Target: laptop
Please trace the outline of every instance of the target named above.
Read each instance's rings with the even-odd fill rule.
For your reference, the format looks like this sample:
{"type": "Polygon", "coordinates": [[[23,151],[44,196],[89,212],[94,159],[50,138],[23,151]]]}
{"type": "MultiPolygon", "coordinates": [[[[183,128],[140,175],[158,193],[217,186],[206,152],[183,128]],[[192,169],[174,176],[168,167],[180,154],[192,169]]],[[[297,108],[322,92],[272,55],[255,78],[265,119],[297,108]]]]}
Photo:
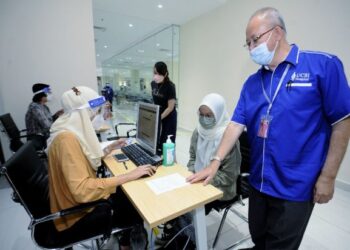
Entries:
{"type": "Polygon", "coordinates": [[[149,164],[157,166],[161,164],[161,157],[157,155],[158,127],[160,115],[159,114],[159,105],[152,104],[140,102],[138,105],[138,109],[136,133],[136,143],[128,145],[122,148],[122,152],[128,156],[130,160],[134,162],[134,164],[138,166],[141,165],[149,164]]]}

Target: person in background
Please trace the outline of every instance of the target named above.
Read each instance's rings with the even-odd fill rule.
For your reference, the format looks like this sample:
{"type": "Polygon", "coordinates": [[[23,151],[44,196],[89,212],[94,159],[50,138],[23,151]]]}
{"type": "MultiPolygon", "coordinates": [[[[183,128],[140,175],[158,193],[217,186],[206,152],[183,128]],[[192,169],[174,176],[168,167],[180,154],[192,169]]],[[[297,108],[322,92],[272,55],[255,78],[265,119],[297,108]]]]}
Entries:
{"type": "Polygon", "coordinates": [[[249,197],[249,229],[255,246],[251,249],[298,249],[301,242],[315,203],[328,203],[333,197],[336,176],[347,148],[350,135],[350,90],[341,61],[336,56],[322,52],[301,50],[297,45],[288,43],[286,39],[286,27],[281,14],[274,8],[268,7],[256,11],[249,20],[246,30],[246,45],[252,60],[261,66],[258,71],[249,77],[245,83],[230,123],[226,129],[213,161],[207,167],[188,178],[189,183],[204,180],[204,184],[210,183],[221,165],[221,161],[232,148],[246,126],[250,145],[250,177],[251,191],[249,197]]]}
{"type": "Polygon", "coordinates": [[[110,110],[113,111],[113,103],[114,93],[113,88],[112,88],[110,83],[106,83],[105,87],[103,88],[101,92],[102,94],[105,98],[110,104],[110,110]]]}
{"type": "MultiPolygon", "coordinates": [[[[64,114],[57,119],[53,124],[51,128],[51,134],[48,140],[48,163],[49,189],[50,207],[52,213],[85,203],[102,199],[108,200],[112,205],[114,211],[113,216],[113,224],[117,226],[124,227],[134,226],[134,228],[141,228],[143,222],[138,213],[119,187],[122,184],[139,178],[144,175],[153,175],[155,168],[149,165],[141,166],[125,174],[114,177],[104,178],[96,178],[96,169],[101,165],[101,159],[113,150],[121,147],[126,144],[124,140],[119,140],[102,150],[92,125],[91,120],[99,106],[89,107],[89,101],[93,100],[93,103],[102,105],[104,101],[104,97],[99,96],[95,91],[87,87],[82,86],[80,87],[75,87],[67,91],[62,95],[61,102],[64,109],[64,114]]],[[[84,230],[89,230],[89,226],[93,229],[94,225],[88,222],[94,215],[94,210],[84,214],[71,216],[54,221],[56,227],[58,231],[65,231],[69,234],[79,234],[78,225],[86,225],[84,230]]],[[[129,249],[130,241],[130,231],[123,234],[120,240],[121,249],[129,249]]],[[[135,247],[132,249],[144,249],[146,243],[141,247],[135,247]]],[[[147,242],[145,234],[142,242],[147,242]]]]}
{"type": "Polygon", "coordinates": [[[168,135],[172,135],[171,139],[174,144],[176,139],[177,119],[177,114],[175,105],[176,103],[176,95],[175,84],[171,82],[169,78],[169,74],[167,66],[164,62],[157,62],[154,66],[153,72],[154,74],[153,80],[151,83],[153,103],[160,106],[160,123],[158,127],[158,151],[161,155],[162,144],[165,143],[168,135]]]}
{"type": "Polygon", "coordinates": [[[54,120],[56,120],[63,112],[63,110],[58,110],[53,116],[50,111],[50,110],[46,104],[52,99],[52,95],[50,85],[42,83],[37,83],[32,86],[33,96],[32,101],[29,106],[25,116],[25,122],[28,135],[32,135],[28,138],[36,141],[41,148],[46,147],[46,140],[50,134],[49,130],[54,120]]]}
{"type": "MultiPolygon", "coordinates": [[[[225,130],[229,122],[229,118],[226,107],[225,99],[220,95],[212,92],[204,97],[198,108],[198,120],[197,127],[193,132],[190,145],[190,158],[187,166],[190,171],[195,173],[200,171],[214,159],[218,145],[219,145],[225,130]]],[[[236,181],[240,172],[241,156],[239,146],[239,142],[237,142],[226,157],[221,162],[219,169],[210,183],[224,192],[222,199],[211,202],[205,205],[205,214],[208,215],[212,209],[216,209],[235,197],[236,193],[236,181]]],[[[165,224],[164,230],[161,239],[156,240],[159,243],[166,243],[179,231],[186,226],[192,221],[190,215],[186,215],[165,224]]],[[[192,246],[195,246],[194,231],[190,229],[184,231],[184,235],[190,236],[192,246]]],[[[179,248],[183,249],[185,240],[183,243],[177,242],[179,248]]]]}

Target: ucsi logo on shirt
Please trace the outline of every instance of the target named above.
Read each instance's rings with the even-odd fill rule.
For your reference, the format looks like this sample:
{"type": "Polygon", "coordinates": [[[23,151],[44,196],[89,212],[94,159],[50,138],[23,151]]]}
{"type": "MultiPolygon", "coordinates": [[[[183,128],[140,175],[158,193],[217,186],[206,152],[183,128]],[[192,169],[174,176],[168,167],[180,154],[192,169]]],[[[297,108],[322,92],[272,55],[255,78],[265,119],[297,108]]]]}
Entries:
{"type": "Polygon", "coordinates": [[[301,81],[306,82],[310,80],[310,73],[294,73],[292,77],[292,79],[294,79],[296,81],[301,81]]]}

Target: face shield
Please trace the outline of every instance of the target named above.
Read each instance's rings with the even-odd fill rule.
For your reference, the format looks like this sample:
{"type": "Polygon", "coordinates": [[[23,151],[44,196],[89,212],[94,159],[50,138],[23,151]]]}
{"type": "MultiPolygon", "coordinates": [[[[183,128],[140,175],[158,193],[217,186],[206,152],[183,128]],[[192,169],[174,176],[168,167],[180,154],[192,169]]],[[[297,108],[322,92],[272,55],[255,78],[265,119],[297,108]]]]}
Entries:
{"type": "Polygon", "coordinates": [[[38,91],[34,92],[33,96],[34,95],[41,93],[46,93],[44,94],[48,95],[52,93],[51,90],[51,88],[49,87],[45,87],[47,88],[44,88],[38,91]]]}
{"type": "Polygon", "coordinates": [[[86,109],[88,112],[91,120],[95,117],[102,105],[106,102],[105,97],[101,96],[100,96],[96,98],[88,101],[86,104],[84,104],[77,108],[77,110],[79,110],[86,109]]]}

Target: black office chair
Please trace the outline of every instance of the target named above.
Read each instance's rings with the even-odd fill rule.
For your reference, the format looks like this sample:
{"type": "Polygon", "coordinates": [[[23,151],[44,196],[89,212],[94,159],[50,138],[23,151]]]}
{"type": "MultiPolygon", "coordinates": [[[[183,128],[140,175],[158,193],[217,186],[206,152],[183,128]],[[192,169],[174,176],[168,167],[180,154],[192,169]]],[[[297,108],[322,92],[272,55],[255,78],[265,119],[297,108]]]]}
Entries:
{"type": "Polygon", "coordinates": [[[106,139],[110,141],[114,140],[117,140],[121,138],[135,138],[136,136],[136,124],[134,123],[129,123],[123,122],[115,125],[115,128],[116,136],[110,137],[106,139]],[[121,128],[124,127],[124,129],[121,128]]]}
{"type": "Polygon", "coordinates": [[[2,132],[5,132],[10,141],[10,151],[15,152],[24,144],[21,139],[25,138],[28,140],[32,140],[38,155],[42,158],[46,158],[46,154],[45,154],[44,150],[46,147],[46,139],[44,136],[35,134],[28,134],[26,133],[27,129],[19,130],[17,126],[12,118],[11,114],[8,113],[0,116],[0,121],[2,125],[2,132]]]}
{"type": "Polygon", "coordinates": [[[119,123],[115,125],[115,130],[117,135],[121,137],[133,138],[136,137],[136,124],[134,123],[119,123]],[[126,127],[126,135],[122,135],[121,131],[121,127],[124,127],[122,126],[126,127]],[[118,128],[119,126],[119,130],[118,128]]]}
{"type": "Polygon", "coordinates": [[[2,147],[1,140],[0,138],[0,164],[4,164],[5,162],[5,158],[2,147]]]}
{"type": "Polygon", "coordinates": [[[2,125],[2,132],[6,133],[10,141],[10,147],[11,151],[16,152],[23,144],[23,143],[20,138],[27,138],[27,134],[21,135],[21,133],[27,131],[25,130],[19,130],[9,113],[0,116],[0,120],[2,125]]]}
{"type": "MultiPolygon", "coordinates": [[[[247,132],[245,130],[241,135],[239,139],[240,144],[240,148],[242,159],[240,169],[240,173],[237,179],[236,186],[236,196],[232,199],[227,201],[223,201],[220,206],[215,209],[224,210],[224,212],[216,235],[212,246],[214,249],[219,239],[222,228],[225,222],[228,211],[230,210],[236,214],[239,217],[248,223],[248,218],[232,207],[234,204],[239,203],[242,205],[245,205],[242,199],[248,198],[249,194],[249,185],[248,181],[249,173],[250,149],[247,132]]],[[[238,245],[247,240],[251,238],[249,234],[242,239],[236,242],[227,249],[231,248],[238,245]]]]}
{"type": "Polygon", "coordinates": [[[14,191],[17,195],[21,204],[31,219],[28,229],[31,230],[32,239],[39,247],[48,249],[65,248],[69,248],[76,244],[89,240],[96,240],[98,250],[101,245],[112,233],[116,233],[125,229],[117,228],[112,228],[112,208],[108,201],[101,200],[80,205],[51,214],[48,193],[48,173],[44,161],[38,157],[33,146],[33,142],[29,141],[20,148],[0,169],[1,174],[5,176],[14,191]],[[70,228],[60,232],[56,230],[53,222],[55,219],[74,214],[83,212],[94,207],[94,210],[88,214],[94,213],[94,218],[87,221],[88,224],[94,224],[93,230],[85,231],[83,226],[80,228],[74,227],[74,234],[70,228]]]}

